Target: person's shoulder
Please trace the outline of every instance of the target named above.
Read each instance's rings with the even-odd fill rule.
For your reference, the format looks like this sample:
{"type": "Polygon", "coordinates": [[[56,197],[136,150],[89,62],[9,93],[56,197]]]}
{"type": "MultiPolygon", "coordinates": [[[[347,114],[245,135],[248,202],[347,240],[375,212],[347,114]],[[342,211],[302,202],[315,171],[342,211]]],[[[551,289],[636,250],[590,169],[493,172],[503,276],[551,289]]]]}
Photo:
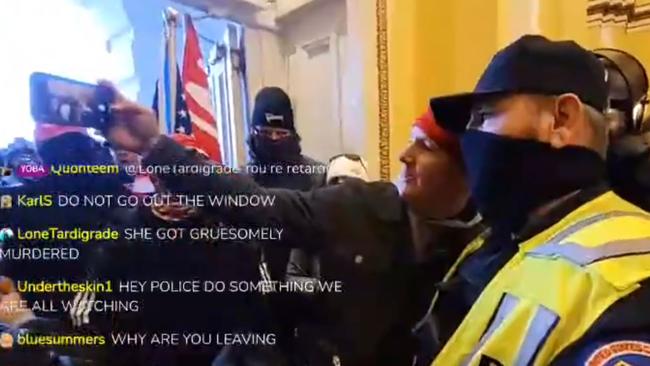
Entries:
{"type": "Polygon", "coordinates": [[[579,347],[573,347],[571,351],[564,354],[559,357],[550,364],[554,366],[617,366],[621,365],[650,366],[650,330],[646,330],[641,332],[629,332],[616,335],[596,338],[584,343],[579,347]]]}
{"type": "MultiPolygon", "coordinates": [[[[620,365],[616,362],[626,362],[631,365],[650,365],[650,313],[646,310],[650,302],[650,279],[646,279],[637,290],[610,306],[595,322],[582,339],[562,352],[553,364],[555,366],[573,365],[608,366],[620,365]],[[612,355],[611,359],[603,356],[608,354],[612,355]]],[[[621,366],[627,363],[620,363],[621,366]]]]}
{"type": "Polygon", "coordinates": [[[309,174],[311,177],[311,188],[316,188],[321,187],[326,185],[327,165],[323,163],[304,155],[301,155],[301,165],[304,166],[309,167],[308,171],[310,172],[309,174]]]}
{"type": "Polygon", "coordinates": [[[326,167],[328,166],[324,163],[314,159],[308,156],[304,155],[302,155],[303,164],[308,165],[310,165],[320,167],[326,167]]]}
{"type": "Polygon", "coordinates": [[[359,212],[366,211],[381,221],[401,221],[405,219],[405,205],[399,194],[397,187],[393,184],[389,182],[366,182],[360,179],[351,178],[340,184],[326,187],[318,191],[331,197],[334,201],[347,200],[349,205],[354,205],[359,212]]]}

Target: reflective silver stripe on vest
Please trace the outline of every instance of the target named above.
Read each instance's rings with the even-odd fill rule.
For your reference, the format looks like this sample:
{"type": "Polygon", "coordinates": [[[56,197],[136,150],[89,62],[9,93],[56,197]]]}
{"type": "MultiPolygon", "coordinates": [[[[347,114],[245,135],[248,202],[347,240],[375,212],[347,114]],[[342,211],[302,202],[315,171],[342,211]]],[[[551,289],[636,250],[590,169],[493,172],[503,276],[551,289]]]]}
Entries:
{"type": "Polygon", "coordinates": [[[492,321],[487,330],[481,338],[478,344],[470,355],[464,360],[463,365],[468,365],[474,357],[480,350],[486,342],[503,322],[506,317],[512,312],[519,303],[520,299],[508,293],[505,293],[501,301],[498,309],[492,321]]]}
{"type": "Polygon", "coordinates": [[[560,319],[558,315],[551,310],[541,305],[538,305],[533,319],[527,331],[522,345],[519,351],[515,365],[518,366],[527,366],[533,364],[538,353],[544,343],[552,331],[557,325],[560,319]]]}
{"type": "MultiPolygon", "coordinates": [[[[609,258],[650,253],[650,237],[638,239],[612,241],[595,247],[585,247],[572,242],[561,243],[568,237],[586,227],[604,220],[616,217],[637,217],[650,221],[650,215],[638,212],[613,211],[590,217],[573,224],[550,239],[548,243],[526,253],[527,256],[563,258],[582,266],[609,258]]],[[[542,305],[537,305],[534,316],[526,332],[525,337],[517,355],[515,366],[528,366],[533,364],[539,351],[550,334],[560,321],[559,315],[542,305]]],[[[468,365],[503,322],[513,311],[521,300],[510,293],[505,293],[493,319],[478,344],[470,355],[464,360],[463,365],[468,365]]]]}
{"type": "MultiPolygon", "coordinates": [[[[525,337],[517,355],[516,361],[513,366],[527,366],[532,365],[539,351],[551,332],[557,325],[559,321],[559,315],[547,308],[541,305],[536,305],[535,314],[526,332],[525,337]]],[[[505,293],[493,319],[487,330],[470,356],[464,360],[463,365],[468,365],[489,339],[502,324],[507,317],[511,314],[519,303],[520,299],[510,293],[505,293]]]]}
{"type": "Polygon", "coordinates": [[[570,242],[563,244],[553,243],[539,247],[527,253],[527,255],[566,259],[580,266],[584,266],[610,258],[633,255],[650,254],[650,237],[638,239],[621,240],[605,243],[595,247],[585,247],[576,243],[570,242]]]}
{"type": "Polygon", "coordinates": [[[593,247],[585,247],[579,244],[572,242],[561,243],[571,235],[593,224],[615,217],[636,217],[650,221],[650,215],[639,212],[614,211],[596,215],[580,221],[570,226],[553,237],[549,242],[526,253],[527,256],[540,257],[564,258],[580,266],[584,266],[596,262],[610,258],[631,255],[636,255],[650,253],[650,238],[645,238],[625,240],[620,240],[609,242],[593,247]]]}
{"type": "Polygon", "coordinates": [[[617,217],[635,217],[645,219],[650,221],[650,215],[646,213],[622,211],[613,211],[595,215],[573,224],[550,239],[548,243],[558,243],[563,241],[571,235],[586,227],[604,220],[617,217]]]}

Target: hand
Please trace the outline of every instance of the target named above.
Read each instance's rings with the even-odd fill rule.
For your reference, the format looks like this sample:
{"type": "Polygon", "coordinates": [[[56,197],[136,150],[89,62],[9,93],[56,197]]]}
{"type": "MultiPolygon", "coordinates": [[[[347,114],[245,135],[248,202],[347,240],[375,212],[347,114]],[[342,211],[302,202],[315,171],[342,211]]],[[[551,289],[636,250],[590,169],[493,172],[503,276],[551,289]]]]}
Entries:
{"type": "Polygon", "coordinates": [[[34,314],[29,308],[25,307],[21,297],[17,291],[12,280],[6,277],[0,277],[0,322],[5,323],[13,327],[17,327],[35,318],[34,314]]]}
{"type": "Polygon", "coordinates": [[[115,149],[120,149],[129,151],[144,155],[150,150],[157,140],[159,134],[158,122],[153,110],[129,100],[120,93],[113,84],[107,81],[100,81],[100,85],[106,86],[113,90],[115,97],[115,101],[111,108],[111,120],[103,134],[115,149]]]}

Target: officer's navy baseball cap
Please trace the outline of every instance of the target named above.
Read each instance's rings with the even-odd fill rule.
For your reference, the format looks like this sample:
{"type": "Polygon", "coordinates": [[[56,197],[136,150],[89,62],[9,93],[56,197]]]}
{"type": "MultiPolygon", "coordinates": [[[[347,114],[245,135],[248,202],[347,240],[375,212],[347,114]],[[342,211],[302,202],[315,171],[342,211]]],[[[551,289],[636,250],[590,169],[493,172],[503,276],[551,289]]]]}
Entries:
{"type": "Polygon", "coordinates": [[[566,93],[576,94],[582,101],[600,111],[604,111],[607,106],[607,86],[604,66],[592,53],[572,41],[552,41],[540,35],[526,35],[501,50],[494,56],[479,80],[473,92],[433,98],[429,103],[436,119],[443,128],[456,133],[463,133],[470,118],[471,109],[477,102],[500,95],[523,94],[558,95],[566,93]]]}

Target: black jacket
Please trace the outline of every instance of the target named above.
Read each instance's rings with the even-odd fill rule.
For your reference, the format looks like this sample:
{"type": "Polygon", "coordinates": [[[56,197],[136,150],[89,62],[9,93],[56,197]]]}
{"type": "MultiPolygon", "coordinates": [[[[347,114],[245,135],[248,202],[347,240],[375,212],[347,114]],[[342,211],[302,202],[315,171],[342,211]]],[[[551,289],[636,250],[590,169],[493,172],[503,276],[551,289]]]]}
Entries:
{"type": "MultiPolygon", "coordinates": [[[[178,193],[195,194],[252,194],[276,195],[275,205],[268,207],[206,207],[204,213],[240,226],[270,225],[284,229],[285,235],[308,251],[318,252],[321,259],[321,275],[325,281],[342,281],[343,293],[324,293],[319,295],[318,324],[306,328],[320,327],[319,334],[325,333],[329,336],[314,354],[322,355],[322,349],[330,349],[328,356],[304,363],[311,365],[333,365],[338,357],[341,365],[410,365],[417,346],[410,330],[427,309],[436,279],[440,279],[459,251],[475,232],[450,230],[440,237],[441,250],[427,265],[417,265],[413,258],[410,222],[405,204],[392,184],[355,181],[308,192],[263,189],[246,176],[234,175],[172,175],[160,176],[169,189],[178,193]]],[[[162,137],[145,161],[147,165],[192,164],[206,164],[198,160],[189,152],[166,137],[162,137]]],[[[298,335],[303,330],[297,327],[298,335]]]]}
{"type": "MultiPolygon", "coordinates": [[[[58,207],[58,197],[71,195],[116,194],[122,193],[121,183],[113,177],[99,176],[48,176],[39,181],[13,188],[3,189],[0,194],[13,196],[12,208],[0,210],[0,223],[16,232],[19,230],[41,230],[53,227],[69,230],[73,229],[98,230],[118,227],[123,211],[105,207],[89,208],[58,207]],[[21,207],[17,201],[20,195],[33,198],[50,195],[53,203],[48,207],[21,207]]],[[[14,240],[2,244],[4,254],[24,248],[36,247],[37,248],[74,249],[79,251],[79,258],[75,260],[40,260],[5,258],[0,261],[0,274],[9,277],[15,281],[46,282],[57,282],[63,280],[70,282],[94,281],[98,279],[97,265],[98,259],[104,257],[105,242],[86,243],[79,240],[51,241],[20,241],[14,240]]],[[[29,293],[20,295],[32,306],[36,302],[43,303],[48,311],[48,303],[52,302],[58,312],[35,312],[37,319],[23,325],[18,331],[44,335],[96,335],[99,329],[110,329],[109,323],[105,322],[92,328],[73,329],[69,313],[61,310],[61,301],[72,301],[76,294],[64,293],[29,293]]],[[[5,356],[10,364],[41,366],[60,359],[74,358],[75,364],[103,365],[107,350],[100,347],[14,347],[13,351],[0,353],[0,359],[5,356]]]]}
{"type": "MultiPolygon", "coordinates": [[[[264,163],[256,159],[255,154],[251,153],[251,160],[247,166],[247,171],[257,184],[265,188],[276,188],[307,191],[324,186],[326,166],[315,160],[303,155],[297,155],[292,162],[278,163],[274,166],[270,163],[264,163]],[[292,171],[297,168],[298,174],[292,171]]],[[[274,350],[278,358],[284,358],[286,363],[290,363],[296,353],[294,350],[300,346],[294,340],[297,326],[301,319],[308,318],[313,314],[313,303],[309,297],[298,293],[271,293],[264,297],[265,303],[265,311],[270,312],[269,324],[273,324],[274,331],[278,334],[278,347],[274,350]]],[[[264,273],[265,278],[277,281],[283,281],[295,278],[303,280],[315,280],[314,269],[320,267],[319,259],[313,252],[309,253],[300,248],[301,243],[294,243],[289,240],[285,240],[277,245],[260,246],[260,271],[264,273]]],[[[260,357],[268,358],[273,357],[270,352],[265,352],[260,357]]],[[[245,352],[251,355],[251,351],[230,349],[231,352],[245,352]]],[[[275,363],[282,363],[276,359],[275,363]]],[[[228,364],[222,361],[223,366],[228,364]]],[[[313,335],[320,339],[319,335],[313,335]]]]}
{"type": "MultiPolygon", "coordinates": [[[[41,247],[71,247],[80,250],[79,260],[64,261],[0,260],[0,274],[18,281],[78,282],[112,280],[114,293],[96,293],[96,300],[129,302],[137,299],[139,312],[88,312],[89,322],[76,326],[69,313],[61,311],[54,313],[35,313],[40,318],[24,325],[22,331],[46,335],[104,335],[108,344],[103,347],[16,347],[10,352],[0,352],[0,364],[23,366],[49,365],[51,352],[59,358],[70,356],[80,365],[149,366],[209,365],[218,351],[218,346],[186,347],[165,347],[150,345],[124,347],[110,346],[112,333],[178,333],[189,332],[217,334],[236,331],[264,331],[263,314],[259,314],[261,299],[241,294],[219,293],[122,293],[116,290],[120,281],[149,281],[153,280],[184,281],[197,279],[211,281],[259,281],[259,275],[255,266],[259,260],[258,249],[243,243],[222,245],[212,242],[144,240],[127,240],[124,235],[124,229],[148,227],[154,229],[168,225],[152,215],[150,208],[118,208],[60,207],[55,203],[52,207],[18,207],[17,198],[21,193],[31,197],[52,194],[56,203],[58,195],[127,194],[118,183],[98,177],[59,176],[53,176],[36,183],[0,192],[13,195],[13,208],[0,210],[0,222],[14,229],[44,229],[48,227],[98,229],[109,227],[120,231],[121,240],[106,242],[57,241],[29,243],[15,240],[4,244],[3,249],[16,249],[37,245],[41,247]],[[259,317],[260,321],[252,321],[251,317],[259,317]]],[[[72,301],[77,294],[28,293],[23,295],[30,305],[35,301],[72,301]]]]}

